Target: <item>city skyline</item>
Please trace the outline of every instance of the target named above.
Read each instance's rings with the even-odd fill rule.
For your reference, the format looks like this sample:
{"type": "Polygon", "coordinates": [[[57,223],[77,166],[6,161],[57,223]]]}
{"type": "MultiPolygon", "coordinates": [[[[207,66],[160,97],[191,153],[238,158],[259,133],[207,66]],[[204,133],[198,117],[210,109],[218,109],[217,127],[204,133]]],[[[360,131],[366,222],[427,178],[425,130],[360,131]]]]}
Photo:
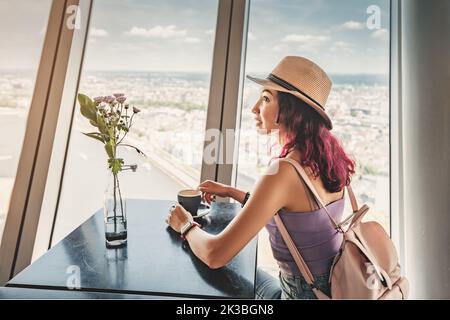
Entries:
{"type": "MultiPolygon", "coordinates": [[[[200,169],[203,147],[203,129],[205,125],[209,91],[208,74],[175,73],[161,72],[156,74],[102,71],[82,74],[79,91],[92,97],[121,91],[127,94],[130,103],[137,106],[142,110],[134,131],[128,138],[138,142],[146,154],[152,154],[155,162],[143,164],[144,174],[140,175],[140,182],[134,185],[143,197],[167,197],[173,189],[167,187],[163,193],[158,189],[141,188],[145,183],[152,180],[146,174],[152,174],[151,166],[163,163],[171,168],[170,172],[176,170],[178,179],[185,177],[187,181],[197,181],[200,177],[200,169]],[[181,143],[177,137],[188,139],[181,143]]],[[[343,143],[350,155],[357,160],[358,167],[353,186],[360,201],[367,203],[372,207],[372,216],[388,228],[389,220],[389,86],[344,76],[341,84],[335,86],[330,95],[327,109],[335,124],[333,132],[343,143]]],[[[2,166],[0,172],[0,187],[4,189],[3,195],[7,197],[12,189],[21,144],[9,138],[12,131],[15,138],[25,133],[25,121],[33,87],[32,78],[11,74],[0,78],[0,90],[3,94],[0,100],[0,107],[5,133],[0,141],[2,166]]],[[[80,172],[85,172],[99,182],[104,164],[104,151],[80,133],[90,129],[81,126],[88,125],[77,110],[73,124],[74,134],[69,146],[70,153],[65,178],[67,185],[81,191],[76,187],[80,172]]],[[[250,188],[266,163],[263,159],[255,165],[251,163],[255,149],[251,139],[240,138],[237,187],[250,188]]],[[[254,132],[254,124],[250,109],[255,97],[249,82],[244,87],[240,130],[244,132],[254,132]]],[[[59,235],[65,235],[79,222],[67,223],[65,218],[61,220],[59,235]]],[[[63,211],[72,218],[72,192],[67,193],[63,211]]],[[[83,211],[87,214],[95,210],[95,197],[84,203],[83,211]]],[[[86,190],[86,197],[94,192],[101,192],[102,183],[86,190]]],[[[2,223],[2,215],[0,211],[0,227],[2,223]]],[[[172,178],[165,176],[167,182],[172,178]]]]}

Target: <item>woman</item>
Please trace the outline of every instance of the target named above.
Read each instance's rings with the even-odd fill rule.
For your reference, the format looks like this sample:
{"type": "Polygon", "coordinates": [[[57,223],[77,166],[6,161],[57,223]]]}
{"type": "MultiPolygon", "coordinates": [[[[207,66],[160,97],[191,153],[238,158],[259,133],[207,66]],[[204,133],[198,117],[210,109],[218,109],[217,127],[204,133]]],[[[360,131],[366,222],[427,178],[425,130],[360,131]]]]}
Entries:
{"type": "MultiPolygon", "coordinates": [[[[257,298],[270,299],[296,299],[315,298],[314,294],[303,278],[279,233],[273,218],[275,214],[279,214],[303,257],[314,276],[317,285],[325,294],[330,295],[330,287],[328,279],[332,262],[342,242],[342,235],[334,229],[323,210],[319,207],[290,162],[281,159],[286,158],[296,161],[304,168],[321,198],[337,222],[342,218],[344,187],[350,183],[351,176],[354,172],[354,162],[348,157],[336,138],[331,134],[332,123],[324,109],[331,87],[331,81],[321,68],[306,58],[289,56],[283,59],[266,79],[248,78],[264,86],[260,98],[252,109],[258,129],[270,131],[278,130],[280,145],[282,149],[279,159],[269,165],[267,173],[260,178],[251,194],[217,182],[207,181],[200,184],[198,189],[202,191],[204,200],[210,203],[216,195],[222,197],[230,197],[244,204],[243,209],[220,234],[210,235],[198,227],[192,227],[184,235],[193,253],[211,268],[219,268],[225,265],[265,226],[269,232],[272,250],[280,268],[279,279],[275,279],[259,269],[257,273],[256,290],[257,298]]],[[[178,204],[168,216],[166,221],[177,233],[192,219],[191,215],[178,204]]]]}

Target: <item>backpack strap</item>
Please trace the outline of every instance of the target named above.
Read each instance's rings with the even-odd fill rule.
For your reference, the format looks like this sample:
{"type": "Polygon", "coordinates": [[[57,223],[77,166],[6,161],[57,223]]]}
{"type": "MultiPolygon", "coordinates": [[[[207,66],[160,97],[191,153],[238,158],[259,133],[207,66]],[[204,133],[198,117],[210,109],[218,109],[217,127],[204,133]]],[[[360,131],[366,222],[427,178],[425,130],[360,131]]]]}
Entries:
{"type": "Polygon", "coordinates": [[[357,213],[355,212],[359,211],[359,207],[357,203],[357,201],[352,188],[350,184],[346,187],[348,193],[352,208],[353,213],[357,213]]]}

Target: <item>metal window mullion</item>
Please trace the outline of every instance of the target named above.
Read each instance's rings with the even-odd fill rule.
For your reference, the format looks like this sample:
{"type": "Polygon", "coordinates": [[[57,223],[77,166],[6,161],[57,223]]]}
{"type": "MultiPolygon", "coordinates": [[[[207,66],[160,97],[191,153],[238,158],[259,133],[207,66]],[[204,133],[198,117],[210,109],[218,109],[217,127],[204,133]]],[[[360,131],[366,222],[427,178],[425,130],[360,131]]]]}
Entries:
{"type": "MultiPolygon", "coordinates": [[[[223,111],[224,91],[226,79],[226,74],[228,59],[228,53],[231,24],[231,19],[233,0],[219,0],[215,37],[211,75],[210,87],[205,130],[205,139],[203,149],[204,151],[210,143],[218,143],[214,140],[209,140],[210,138],[206,136],[206,132],[210,132],[214,129],[221,130],[221,124],[223,111]]],[[[215,160],[212,164],[207,155],[206,157],[209,161],[205,162],[205,156],[203,153],[202,162],[201,175],[200,180],[216,180],[217,174],[217,164],[219,155],[217,152],[214,154],[215,160]]]]}
{"type": "Polygon", "coordinates": [[[390,209],[390,221],[391,237],[398,249],[401,264],[406,267],[405,260],[404,208],[403,167],[402,115],[402,80],[401,45],[401,0],[391,0],[390,57],[390,159],[390,209]]]}
{"type": "Polygon", "coordinates": [[[215,163],[209,165],[202,159],[202,168],[201,181],[210,179],[231,185],[233,170],[233,164],[236,158],[235,151],[235,135],[233,134],[228,137],[232,140],[227,142],[226,131],[236,132],[238,106],[240,99],[242,87],[244,55],[249,1],[245,0],[219,0],[219,6],[213,60],[213,64],[207,117],[206,130],[216,129],[220,130],[220,141],[207,141],[205,138],[204,149],[211,143],[219,143],[215,155],[215,163]]]}
{"type": "Polygon", "coordinates": [[[242,94],[244,78],[246,46],[248,22],[249,6],[250,1],[246,0],[234,0],[233,4],[230,43],[228,54],[227,77],[227,81],[225,85],[225,96],[221,130],[222,134],[222,146],[220,149],[222,162],[218,164],[217,181],[228,185],[232,184],[238,157],[238,137],[239,123],[241,108],[239,107],[242,100],[242,94]]]}
{"type": "Polygon", "coordinates": [[[40,217],[34,245],[32,262],[43,254],[51,247],[51,243],[58,212],[58,206],[63,185],[64,173],[75,111],[76,99],[84,57],[84,55],[92,10],[93,0],[84,0],[80,2],[79,8],[81,19],[80,24],[80,28],[76,30],[73,36],[64,85],[55,135],[45,188],[44,197],[42,201],[40,217]]]}

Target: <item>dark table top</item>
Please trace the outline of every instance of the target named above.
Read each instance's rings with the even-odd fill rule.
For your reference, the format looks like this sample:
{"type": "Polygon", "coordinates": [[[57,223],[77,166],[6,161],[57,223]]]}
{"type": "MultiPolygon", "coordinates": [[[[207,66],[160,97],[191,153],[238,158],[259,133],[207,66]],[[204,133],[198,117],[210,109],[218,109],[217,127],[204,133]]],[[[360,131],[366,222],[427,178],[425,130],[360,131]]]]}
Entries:
{"type": "MultiPolygon", "coordinates": [[[[75,277],[79,270],[80,290],[84,291],[126,294],[144,294],[166,296],[209,298],[254,298],[254,286],[256,267],[256,253],[257,239],[255,238],[225,267],[213,270],[200,261],[181,240],[178,234],[169,228],[164,221],[170,207],[175,201],[147,200],[129,200],[127,204],[128,232],[128,241],[126,247],[115,249],[107,249],[105,245],[103,218],[103,212],[99,211],[41,257],[8,282],[7,287],[18,287],[69,290],[69,286],[73,286],[75,277]]],[[[209,214],[199,220],[205,231],[216,234],[223,230],[241,208],[239,204],[223,203],[214,203],[209,214]]]]}
{"type": "Polygon", "coordinates": [[[71,290],[59,290],[35,289],[12,287],[0,287],[0,300],[19,300],[23,299],[32,300],[88,300],[97,299],[120,300],[157,300],[176,299],[176,298],[164,296],[141,295],[110,293],[105,293],[71,290]]]}

